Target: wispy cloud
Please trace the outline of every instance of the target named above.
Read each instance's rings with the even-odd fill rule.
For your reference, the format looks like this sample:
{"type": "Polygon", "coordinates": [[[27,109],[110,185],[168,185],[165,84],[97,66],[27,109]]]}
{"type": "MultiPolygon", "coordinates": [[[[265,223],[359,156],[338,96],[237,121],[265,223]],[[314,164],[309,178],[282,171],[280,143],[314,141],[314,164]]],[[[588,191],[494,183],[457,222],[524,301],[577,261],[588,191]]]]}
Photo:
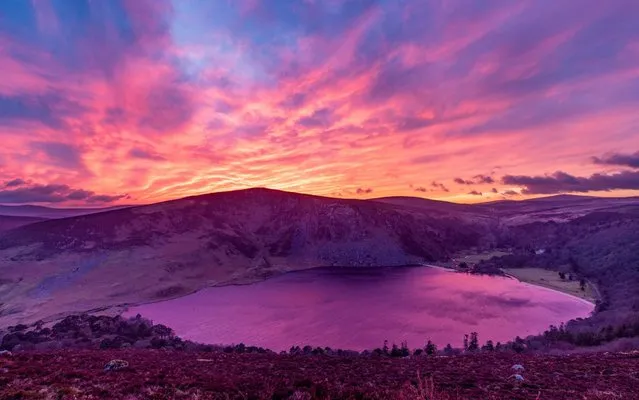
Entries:
{"type": "MultiPolygon", "coordinates": [[[[639,103],[639,47],[638,2],[622,0],[610,2],[591,0],[546,3],[532,0],[483,2],[414,0],[399,2],[355,1],[304,1],[291,5],[281,1],[187,2],[164,0],[61,1],[0,2],[0,61],[4,73],[0,88],[0,182],[22,177],[33,185],[47,186],[51,181],[102,193],[132,193],[137,201],[154,201],[224,189],[263,186],[329,195],[339,187],[375,188],[375,195],[415,195],[408,183],[421,182],[421,188],[438,198],[466,196],[472,184],[487,194],[493,188],[504,193],[512,188],[487,172],[501,164],[500,174],[515,177],[546,177],[543,172],[556,170],[589,182],[580,186],[626,193],[636,189],[622,177],[599,173],[598,167],[638,168],[637,153],[618,153],[618,149],[639,149],[636,114],[639,103]],[[583,155],[608,154],[585,164],[583,155]]],[[[547,189],[531,183],[525,194],[547,189]]]]}

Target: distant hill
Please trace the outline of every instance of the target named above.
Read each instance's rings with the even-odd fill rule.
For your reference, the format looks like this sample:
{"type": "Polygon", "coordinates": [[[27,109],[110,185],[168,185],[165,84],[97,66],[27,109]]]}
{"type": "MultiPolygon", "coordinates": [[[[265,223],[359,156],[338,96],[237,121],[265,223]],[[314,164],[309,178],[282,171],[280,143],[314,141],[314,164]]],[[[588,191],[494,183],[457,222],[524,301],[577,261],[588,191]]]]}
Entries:
{"type": "Polygon", "coordinates": [[[48,219],[63,218],[96,213],[117,209],[125,208],[129,206],[118,206],[103,208],[57,208],[32,205],[0,205],[0,216],[29,217],[41,218],[48,219]]]}
{"type": "Polygon", "coordinates": [[[551,221],[558,222],[567,222],[594,212],[610,210],[614,212],[621,212],[625,209],[632,209],[639,206],[639,197],[607,198],[603,197],[568,195],[553,196],[522,200],[515,201],[509,200],[477,204],[473,205],[477,211],[496,216],[506,225],[520,225],[535,222],[551,221]]]}
{"type": "Polygon", "coordinates": [[[455,203],[418,197],[396,196],[386,197],[370,199],[372,201],[403,206],[436,211],[453,213],[454,212],[475,212],[476,208],[472,205],[455,203]]]}
{"type": "Polygon", "coordinates": [[[40,222],[45,220],[45,218],[32,217],[12,216],[8,216],[0,215],[0,232],[2,232],[16,228],[33,223],[40,222]]]}

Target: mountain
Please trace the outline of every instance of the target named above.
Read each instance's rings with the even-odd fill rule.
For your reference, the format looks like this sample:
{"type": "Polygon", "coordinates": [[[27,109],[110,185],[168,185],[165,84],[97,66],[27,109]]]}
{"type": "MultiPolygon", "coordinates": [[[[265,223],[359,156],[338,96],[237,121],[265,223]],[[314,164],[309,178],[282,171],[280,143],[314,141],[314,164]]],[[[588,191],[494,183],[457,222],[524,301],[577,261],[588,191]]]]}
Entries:
{"type": "Polygon", "coordinates": [[[71,217],[96,213],[128,207],[129,206],[118,206],[103,208],[58,208],[30,205],[0,205],[0,216],[31,217],[45,219],[51,219],[71,217]]]}
{"type": "Polygon", "coordinates": [[[480,213],[491,215],[499,219],[502,224],[509,225],[521,225],[536,222],[567,222],[594,212],[602,212],[609,211],[617,213],[626,212],[632,212],[639,208],[639,197],[606,198],[602,197],[569,195],[558,195],[552,196],[515,201],[509,200],[475,204],[475,210],[480,213]]]}
{"type": "Polygon", "coordinates": [[[477,211],[473,205],[455,203],[430,199],[417,197],[397,196],[392,196],[390,197],[386,197],[370,199],[372,201],[401,206],[406,207],[418,208],[424,210],[428,210],[437,211],[445,213],[472,212],[477,211]]]}
{"type": "Polygon", "coordinates": [[[6,303],[0,311],[0,319],[31,320],[60,312],[77,311],[126,303],[143,302],[182,295],[209,285],[250,282],[287,271],[322,266],[386,266],[414,264],[447,259],[457,250],[477,245],[490,239],[492,228],[487,224],[476,224],[416,209],[364,200],[337,199],[262,189],[250,189],[185,198],[167,202],[41,222],[17,228],[0,235],[0,266],[4,283],[0,288],[0,301],[6,303]]]}
{"type": "Polygon", "coordinates": [[[0,325],[36,320],[58,314],[153,301],[183,295],[207,286],[249,283],[288,271],[324,266],[387,266],[416,264],[447,260],[460,250],[513,243],[520,247],[536,244],[557,222],[578,221],[579,230],[592,231],[611,213],[617,219],[639,213],[639,201],[635,198],[614,199],[567,197],[468,205],[413,198],[385,198],[370,200],[339,199],[263,189],[247,189],[185,198],[156,204],[108,210],[82,215],[31,223],[0,233],[0,325]]]}
{"type": "Polygon", "coordinates": [[[14,216],[10,216],[0,215],[0,232],[8,231],[9,230],[33,223],[39,222],[45,220],[45,218],[31,217],[14,216]]]}

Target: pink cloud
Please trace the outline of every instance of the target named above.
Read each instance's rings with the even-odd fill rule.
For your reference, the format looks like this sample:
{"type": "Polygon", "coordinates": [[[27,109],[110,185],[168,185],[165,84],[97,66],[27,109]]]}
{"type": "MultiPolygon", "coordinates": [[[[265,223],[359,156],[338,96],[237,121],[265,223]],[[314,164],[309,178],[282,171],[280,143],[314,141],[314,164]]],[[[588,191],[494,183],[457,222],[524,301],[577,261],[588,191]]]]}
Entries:
{"type": "MultiPolygon", "coordinates": [[[[593,1],[581,6],[569,2],[543,8],[536,2],[497,2],[469,7],[462,1],[367,6],[358,2],[304,3],[292,8],[273,2],[214,3],[200,10],[177,2],[133,1],[87,3],[92,21],[71,21],[48,1],[35,1],[33,37],[18,30],[0,31],[0,61],[8,78],[0,82],[1,181],[23,178],[33,185],[65,185],[112,196],[130,192],[133,201],[154,201],[224,189],[264,186],[328,195],[335,192],[356,196],[358,189],[374,188],[375,195],[416,195],[412,182],[438,198],[459,201],[480,201],[482,196],[468,194],[469,190],[494,198],[517,189],[486,173],[497,165],[503,166],[503,175],[536,177],[551,171],[564,171],[572,176],[588,177],[612,166],[589,163],[590,157],[639,149],[635,112],[639,104],[638,31],[630,15],[635,3],[627,3],[628,8],[593,1]],[[473,186],[449,185],[457,176],[473,182],[473,186]]],[[[613,193],[629,193],[628,184],[613,193]]]]}

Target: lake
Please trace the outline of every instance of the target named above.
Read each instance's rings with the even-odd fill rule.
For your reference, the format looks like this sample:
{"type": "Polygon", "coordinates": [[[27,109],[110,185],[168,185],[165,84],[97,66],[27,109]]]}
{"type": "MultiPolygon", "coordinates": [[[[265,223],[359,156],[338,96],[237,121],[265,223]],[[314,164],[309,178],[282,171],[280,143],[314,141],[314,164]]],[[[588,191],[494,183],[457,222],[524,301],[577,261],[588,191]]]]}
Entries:
{"type": "Polygon", "coordinates": [[[518,336],[540,333],[550,325],[589,315],[595,307],[584,300],[508,278],[470,275],[426,267],[383,268],[321,268],[295,272],[250,285],[207,288],[182,298],[131,307],[125,315],[130,316],[139,313],[145,317],[173,328],[180,337],[208,344],[245,344],[265,347],[278,351],[288,349],[293,345],[307,345],[358,350],[380,348],[386,339],[392,344],[407,341],[410,348],[422,347],[428,338],[441,347],[449,343],[456,347],[461,347],[464,334],[478,331],[481,344],[489,339],[504,342],[518,336]]]}

